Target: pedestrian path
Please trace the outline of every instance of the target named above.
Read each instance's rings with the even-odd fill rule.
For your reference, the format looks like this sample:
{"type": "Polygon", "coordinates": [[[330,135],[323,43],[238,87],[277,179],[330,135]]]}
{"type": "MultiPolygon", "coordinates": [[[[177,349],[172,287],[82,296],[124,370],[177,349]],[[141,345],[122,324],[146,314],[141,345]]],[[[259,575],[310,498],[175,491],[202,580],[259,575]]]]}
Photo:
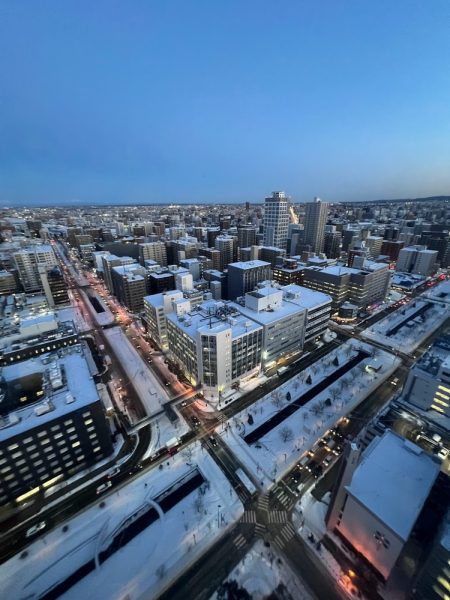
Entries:
{"type": "Polygon", "coordinates": [[[281,530],[279,534],[274,538],[273,542],[279,550],[283,550],[284,546],[293,538],[296,533],[293,526],[288,522],[281,530]]]}
{"type": "Polygon", "coordinates": [[[280,489],[278,489],[275,493],[275,495],[280,502],[282,503],[286,510],[288,510],[293,507],[293,502],[289,495],[287,493],[280,489]]]}
{"type": "Polygon", "coordinates": [[[269,523],[286,523],[288,519],[287,518],[287,512],[282,510],[281,511],[277,510],[275,510],[268,513],[268,519],[269,523]]]}
{"type": "Polygon", "coordinates": [[[256,523],[255,530],[255,535],[263,538],[267,531],[265,526],[259,523],[256,523]]]}
{"type": "Polygon", "coordinates": [[[267,511],[268,510],[269,502],[269,496],[266,494],[261,496],[258,499],[258,509],[267,511]]]}
{"type": "Polygon", "coordinates": [[[247,510],[249,511],[244,512],[240,520],[243,523],[256,523],[257,519],[255,510],[247,510]]]}
{"type": "Polygon", "coordinates": [[[237,534],[239,535],[235,538],[234,538],[233,542],[238,549],[246,545],[247,541],[243,535],[241,534],[237,534]]]}

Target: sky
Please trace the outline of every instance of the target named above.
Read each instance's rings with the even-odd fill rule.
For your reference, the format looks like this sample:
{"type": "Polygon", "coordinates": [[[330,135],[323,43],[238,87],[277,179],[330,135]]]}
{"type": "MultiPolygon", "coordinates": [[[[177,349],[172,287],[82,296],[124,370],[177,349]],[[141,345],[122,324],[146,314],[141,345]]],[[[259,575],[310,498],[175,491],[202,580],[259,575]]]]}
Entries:
{"type": "Polygon", "coordinates": [[[0,205],[23,204],[237,202],[260,202],[274,190],[283,190],[298,203],[318,196],[332,202],[450,194],[450,3],[446,0],[285,0],[281,2],[259,0],[57,1],[0,0],[0,205]]]}

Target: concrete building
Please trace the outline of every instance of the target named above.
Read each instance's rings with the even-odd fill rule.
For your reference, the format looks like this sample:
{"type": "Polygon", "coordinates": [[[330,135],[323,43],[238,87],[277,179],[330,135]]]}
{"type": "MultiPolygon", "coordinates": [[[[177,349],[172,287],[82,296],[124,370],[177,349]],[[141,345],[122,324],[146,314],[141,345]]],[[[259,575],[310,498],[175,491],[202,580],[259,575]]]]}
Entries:
{"type": "Polygon", "coordinates": [[[38,269],[39,265],[43,265],[50,267],[57,265],[57,260],[51,245],[47,244],[39,244],[21,250],[13,254],[14,261],[18,272],[19,278],[25,292],[34,292],[42,290],[42,284],[38,269]]]}
{"type": "Polygon", "coordinates": [[[436,250],[430,250],[423,246],[416,245],[404,248],[400,251],[396,267],[396,271],[401,272],[417,274],[427,277],[431,275],[436,269],[436,261],[438,253],[436,250]]]}
{"type": "Polygon", "coordinates": [[[260,246],[258,255],[260,260],[270,263],[272,269],[274,268],[278,261],[286,256],[286,252],[283,248],[267,246],[260,246]]]}
{"type": "Polygon", "coordinates": [[[387,579],[411,533],[440,470],[440,461],[411,442],[388,430],[383,436],[375,438],[363,454],[362,460],[353,473],[350,484],[345,485],[345,494],[338,494],[334,497],[339,501],[335,528],[342,537],[378,571],[383,578],[387,579]]]}
{"type": "Polygon", "coordinates": [[[81,345],[64,349],[63,354],[47,354],[4,367],[2,371],[0,414],[0,505],[33,497],[44,487],[62,481],[112,454],[111,436],[100,397],[100,390],[95,384],[81,345]]]}
{"type": "Polygon", "coordinates": [[[439,414],[450,418],[450,337],[440,337],[435,342],[431,348],[417,361],[409,372],[408,378],[405,384],[403,392],[403,396],[408,402],[424,411],[435,411],[439,414]]]}
{"type": "Polygon", "coordinates": [[[147,325],[147,329],[151,339],[164,351],[168,351],[166,315],[175,310],[173,305],[174,301],[178,301],[183,299],[183,293],[178,290],[174,291],[145,296],[144,301],[145,320],[147,325]]]}
{"type": "Polygon", "coordinates": [[[139,244],[139,261],[142,266],[146,265],[145,264],[145,260],[153,260],[158,264],[163,267],[167,266],[167,255],[165,243],[160,241],[156,241],[154,242],[139,244]]]}
{"type": "Polygon", "coordinates": [[[306,312],[304,343],[307,343],[316,339],[326,331],[331,314],[332,299],[329,295],[294,284],[282,286],[283,296],[286,302],[295,304],[306,312]]]}
{"type": "Polygon", "coordinates": [[[250,225],[238,227],[237,233],[238,239],[238,248],[246,248],[256,244],[256,238],[257,228],[250,225]]]}
{"type": "Polygon", "coordinates": [[[305,208],[304,239],[304,244],[317,253],[324,252],[325,230],[328,216],[329,204],[322,202],[319,198],[315,198],[314,202],[306,203],[305,208]]]}
{"type": "Polygon", "coordinates": [[[295,284],[300,285],[303,283],[303,272],[305,265],[294,258],[284,258],[280,264],[276,264],[273,270],[273,279],[281,285],[295,284]]]}
{"type": "Polygon", "coordinates": [[[381,248],[380,253],[389,257],[390,260],[394,262],[398,260],[399,254],[402,249],[405,245],[403,241],[383,240],[381,248]]]}
{"type": "Polygon", "coordinates": [[[147,274],[145,269],[136,263],[136,264],[118,266],[112,268],[111,273],[113,288],[113,292],[117,299],[128,308],[131,312],[138,313],[143,309],[144,305],[143,299],[147,292],[147,274]]]}
{"type": "Polygon", "coordinates": [[[148,278],[148,290],[151,294],[155,294],[169,291],[175,289],[175,274],[167,269],[158,269],[149,273],[148,278]]]}
{"type": "Polygon", "coordinates": [[[333,307],[337,308],[347,300],[363,308],[384,300],[390,285],[390,273],[388,265],[365,260],[360,268],[352,268],[340,266],[331,266],[323,268],[317,267],[306,267],[303,272],[303,282],[305,286],[330,295],[333,300],[333,307]]]}
{"type": "Polygon", "coordinates": [[[112,268],[125,265],[131,264],[135,264],[135,260],[131,257],[125,256],[120,257],[113,254],[108,254],[106,255],[102,255],[101,258],[103,270],[103,275],[105,284],[107,288],[110,293],[114,293],[111,272],[112,268]]]}
{"type": "Polygon", "coordinates": [[[17,291],[17,287],[18,288],[16,279],[13,273],[9,271],[5,270],[0,270],[0,295],[7,295],[17,291]]]}
{"type": "Polygon", "coordinates": [[[201,384],[206,398],[213,403],[219,402],[220,396],[236,382],[242,382],[257,374],[260,370],[263,339],[263,328],[243,315],[234,307],[221,302],[208,301],[183,314],[172,312],[166,315],[169,356],[176,362],[193,385],[201,384]]]}
{"type": "Polygon", "coordinates": [[[450,596],[450,571],[449,567],[450,563],[450,511],[449,511],[439,532],[429,552],[425,562],[422,566],[421,572],[415,583],[412,597],[416,600],[447,600],[450,596]]]}
{"type": "Polygon", "coordinates": [[[284,192],[273,192],[272,196],[265,198],[264,213],[264,245],[272,247],[277,247],[286,250],[289,219],[288,200],[284,192]]]}
{"type": "Polygon", "coordinates": [[[237,256],[237,243],[236,238],[228,235],[218,235],[215,240],[215,247],[220,253],[220,270],[224,270],[228,265],[236,260],[237,256]]]}
{"type": "Polygon", "coordinates": [[[304,342],[306,319],[306,309],[285,299],[282,289],[268,285],[261,284],[253,291],[245,294],[245,300],[243,305],[238,305],[240,313],[263,326],[263,341],[262,364],[265,369],[271,368],[278,364],[282,364],[286,361],[300,354],[303,348],[304,342]]]}
{"type": "Polygon", "coordinates": [[[54,266],[49,268],[45,265],[39,265],[38,268],[42,284],[42,288],[46,296],[50,308],[70,304],[70,298],[69,300],[67,285],[65,281],[64,276],[59,266],[54,266]]]}
{"type": "Polygon", "coordinates": [[[269,263],[261,260],[253,260],[255,261],[239,262],[233,263],[228,265],[228,298],[234,300],[238,297],[243,296],[248,292],[253,290],[259,282],[271,280],[271,269],[269,263]]]}
{"type": "Polygon", "coordinates": [[[333,230],[335,231],[326,231],[324,235],[324,252],[326,256],[330,259],[339,258],[340,254],[340,249],[342,241],[342,236],[341,232],[333,230]]]}
{"type": "Polygon", "coordinates": [[[365,245],[369,252],[369,256],[372,258],[378,258],[382,252],[383,238],[379,236],[374,236],[368,235],[365,240],[365,245]]]}

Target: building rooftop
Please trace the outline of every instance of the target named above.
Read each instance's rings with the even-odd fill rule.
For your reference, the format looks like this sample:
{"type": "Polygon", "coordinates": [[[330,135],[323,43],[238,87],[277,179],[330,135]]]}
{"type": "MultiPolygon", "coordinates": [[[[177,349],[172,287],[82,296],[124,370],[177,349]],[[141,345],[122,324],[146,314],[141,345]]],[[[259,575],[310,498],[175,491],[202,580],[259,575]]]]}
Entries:
{"type": "Polygon", "coordinates": [[[349,494],[379,519],[403,540],[407,540],[440,470],[440,460],[431,456],[415,444],[388,430],[382,437],[377,437],[369,446],[364,454],[363,459],[354,472],[350,485],[346,488],[349,494]]]}
{"type": "Polygon", "coordinates": [[[217,333],[231,329],[233,339],[234,339],[248,332],[261,329],[261,325],[240,312],[240,307],[230,302],[216,301],[212,300],[203,302],[195,307],[188,313],[182,316],[178,316],[173,313],[167,314],[167,319],[174,323],[193,339],[197,340],[197,331],[206,331],[212,333],[217,333]]]}
{"type": "Polygon", "coordinates": [[[327,294],[294,284],[289,284],[281,288],[285,296],[287,301],[294,303],[303,308],[312,309],[324,304],[332,303],[332,298],[327,294]]]}
{"type": "Polygon", "coordinates": [[[12,411],[7,415],[0,418],[0,441],[7,439],[97,401],[99,396],[81,345],[76,345],[57,352],[43,355],[10,365],[2,368],[2,375],[6,385],[10,382],[16,382],[38,376],[40,380],[46,380],[48,385],[44,385],[44,392],[39,402],[34,402],[23,407],[12,411]]]}
{"type": "Polygon", "coordinates": [[[231,263],[227,266],[229,267],[233,267],[233,268],[245,270],[254,268],[259,267],[270,266],[270,263],[262,260],[254,259],[256,260],[247,261],[243,261],[231,263]]]}

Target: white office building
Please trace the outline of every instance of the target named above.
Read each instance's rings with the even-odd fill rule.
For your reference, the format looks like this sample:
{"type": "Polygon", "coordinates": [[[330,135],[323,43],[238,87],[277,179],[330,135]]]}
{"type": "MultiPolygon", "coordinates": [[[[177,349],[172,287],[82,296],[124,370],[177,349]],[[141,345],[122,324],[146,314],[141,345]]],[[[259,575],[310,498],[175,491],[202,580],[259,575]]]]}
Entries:
{"type": "Polygon", "coordinates": [[[436,269],[436,263],[438,251],[434,250],[429,250],[424,246],[415,245],[407,247],[400,250],[396,266],[396,271],[400,272],[417,274],[426,277],[430,276],[436,269]]]}
{"type": "Polygon", "coordinates": [[[58,264],[55,254],[51,245],[47,244],[40,244],[26,248],[14,253],[13,257],[19,276],[21,282],[25,292],[32,292],[42,290],[42,284],[39,272],[39,265],[44,265],[49,268],[58,264]]]}

